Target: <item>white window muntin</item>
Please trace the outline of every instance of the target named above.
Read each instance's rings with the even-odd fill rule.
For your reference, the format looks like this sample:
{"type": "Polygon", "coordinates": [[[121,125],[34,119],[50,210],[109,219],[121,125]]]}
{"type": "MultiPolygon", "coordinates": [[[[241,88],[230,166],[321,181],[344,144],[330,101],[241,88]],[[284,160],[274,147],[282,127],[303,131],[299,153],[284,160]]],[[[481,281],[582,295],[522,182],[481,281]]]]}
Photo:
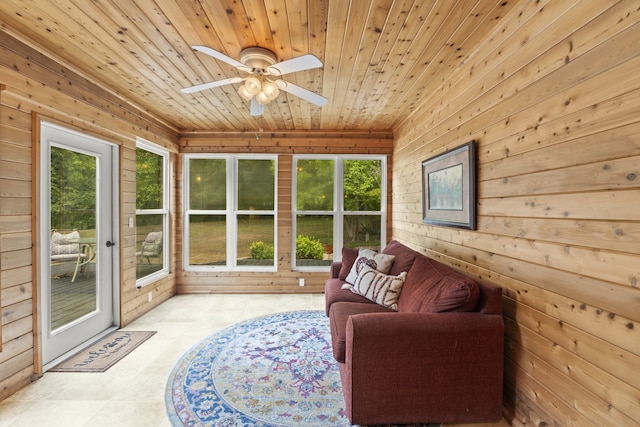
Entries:
{"type": "Polygon", "coordinates": [[[243,155],[193,154],[184,155],[183,175],[184,189],[184,204],[185,208],[183,241],[184,246],[183,255],[184,271],[262,271],[273,272],[277,271],[277,224],[277,180],[278,160],[276,155],[243,155]],[[237,266],[237,215],[245,215],[249,213],[259,215],[274,215],[274,266],[237,266]],[[237,210],[237,184],[238,174],[237,169],[238,161],[246,159],[273,160],[275,169],[274,174],[274,210],[237,210]],[[189,215],[224,215],[226,219],[226,265],[189,265],[189,215]],[[190,208],[189,180],[190,174],[190,159],[220,159],[225,160],[226,170],[226,208],[222,210],[199,210],[190,208]]]}
{"type": "Polygon", "coordinates": [[[351,215],[364,215],[381,216],[381,245],[386,241],[386,212],[387,174],[386,156],[372,155],[294,155],[292,159],[292,232],[291,253],[292,271],[305,271],[320,272],[327,271],[328,266],[298,266],[296,256],[297,216],[301,214],[308,215],[333,215],[334,219],[333,224],[334,260],[338,262],[341,258],[341,250],[343,243],[343,224],[344,216],[351,215]],[[344,174],[344,163],[348,160],[379,160],[381,164],[381,198],[379,211],[345,211],[343,200],[344,184],[343,180],[344,174]],[[334,174],[333,209],[325,211],[308,210],[297,210],[297,160],[334,160],[334,174]]]}

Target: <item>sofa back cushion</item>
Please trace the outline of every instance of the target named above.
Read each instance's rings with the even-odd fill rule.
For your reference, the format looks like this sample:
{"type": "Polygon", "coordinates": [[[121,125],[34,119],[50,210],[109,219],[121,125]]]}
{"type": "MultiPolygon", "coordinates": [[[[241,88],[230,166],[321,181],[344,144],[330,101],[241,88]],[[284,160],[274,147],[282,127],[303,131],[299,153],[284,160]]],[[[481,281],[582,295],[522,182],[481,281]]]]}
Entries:
{"type": "Polygon", "coordinates": [[[358,248],[354,248],[342,247],[342,263],[341,268],[339,272],[338,278],[345,281],[355,261],[358,256],[358,252],[359,252],[358,248]]]}
{"type": "Polygon", "coordinates": [[[395,259],[388,274],[396,276],[401,274],[403,272],[408,272],[415,260],[422,255],[415,251],[395,240],[391,240],[382,251],[383,254],[394,255],[395,259]]]}
{"type": "Polygon", "coordinates": [[[430,312],[473,311],[476,307],[480,292],[478,284],[471,279],[445,265],[425,256],[416,258],[405,280],[398,303],[398,312],[430,312]]]}

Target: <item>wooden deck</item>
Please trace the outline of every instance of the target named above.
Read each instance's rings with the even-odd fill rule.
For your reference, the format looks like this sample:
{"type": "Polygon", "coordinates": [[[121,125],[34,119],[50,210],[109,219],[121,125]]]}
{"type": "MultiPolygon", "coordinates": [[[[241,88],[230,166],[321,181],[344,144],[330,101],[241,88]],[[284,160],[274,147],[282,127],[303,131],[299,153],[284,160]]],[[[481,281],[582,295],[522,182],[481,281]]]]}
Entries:
{"type": "MultiPolygon", "coordinates": [[[[51,265],[51,326],[52,331],[96,310],[96,286],[95,263],[90,263],[82,267],[73,283],[72,280],[76,262],[58,262],[51,265]]],[[[138,265],[138,277],[142,277],[161,269],[163,265],[142,263],[138,265]]]]}
{"type": "Polygon", "coordinates": [[[96,289],[95,264],[89,264],[85,266],[84,271],[79,272],[74,282],[72,280],[75,264],[70,262],[52,264],[51,279],[51,328],[54,330],[96,310],[96,289]]]}
{"type": "MultiPolygon", "coordinates": [[[[51,265],[51,329],[55,330],[75,320],[96,310],[96,288],[95,263],[90,263],[84,266],[78,273],[74,282],[72,280],[75,264],[74,262],[58,262],[51,265]]],[[[137,277],[142,277],[161,269],[163,265],[140,263],[138,267],[137,277]]],[[[273,260],[258,260],[246,259],[238,262],[239,265],[273,265],[273,260]]],[[[331,261],[321,260],[298,260],[299,265],[312,266],[329,265],[331,261]]]]}

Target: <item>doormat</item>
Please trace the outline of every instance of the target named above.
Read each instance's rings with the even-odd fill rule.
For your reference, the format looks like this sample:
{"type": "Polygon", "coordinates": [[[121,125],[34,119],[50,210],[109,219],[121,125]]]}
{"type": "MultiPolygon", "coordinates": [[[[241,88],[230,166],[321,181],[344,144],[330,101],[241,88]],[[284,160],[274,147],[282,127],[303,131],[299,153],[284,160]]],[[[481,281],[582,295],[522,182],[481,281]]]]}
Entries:
{"type": "Polygon", "coordinates": [[[156,331],[128,331],[118,330],[106,336],[100,340],[84,349],[77,354],[50,369],[49,372],[104,372],[156,333],[156,331]]]}

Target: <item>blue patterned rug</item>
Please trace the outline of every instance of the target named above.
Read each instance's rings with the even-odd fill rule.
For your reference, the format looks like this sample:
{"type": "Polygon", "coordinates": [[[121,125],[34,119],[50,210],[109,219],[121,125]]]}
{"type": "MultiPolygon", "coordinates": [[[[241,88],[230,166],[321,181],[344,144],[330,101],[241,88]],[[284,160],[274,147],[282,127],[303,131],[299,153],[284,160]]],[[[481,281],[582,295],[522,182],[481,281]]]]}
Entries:
{"type": "Polygon", "coordinates": [[[202,340],[181,357],[169,377],[165,395],[167,410],[171,423],[178,426],[348,426],[337,363],[333,360],[328,319],[322,311],[295,311],[264,316],[233,325],[202,340]]]}

